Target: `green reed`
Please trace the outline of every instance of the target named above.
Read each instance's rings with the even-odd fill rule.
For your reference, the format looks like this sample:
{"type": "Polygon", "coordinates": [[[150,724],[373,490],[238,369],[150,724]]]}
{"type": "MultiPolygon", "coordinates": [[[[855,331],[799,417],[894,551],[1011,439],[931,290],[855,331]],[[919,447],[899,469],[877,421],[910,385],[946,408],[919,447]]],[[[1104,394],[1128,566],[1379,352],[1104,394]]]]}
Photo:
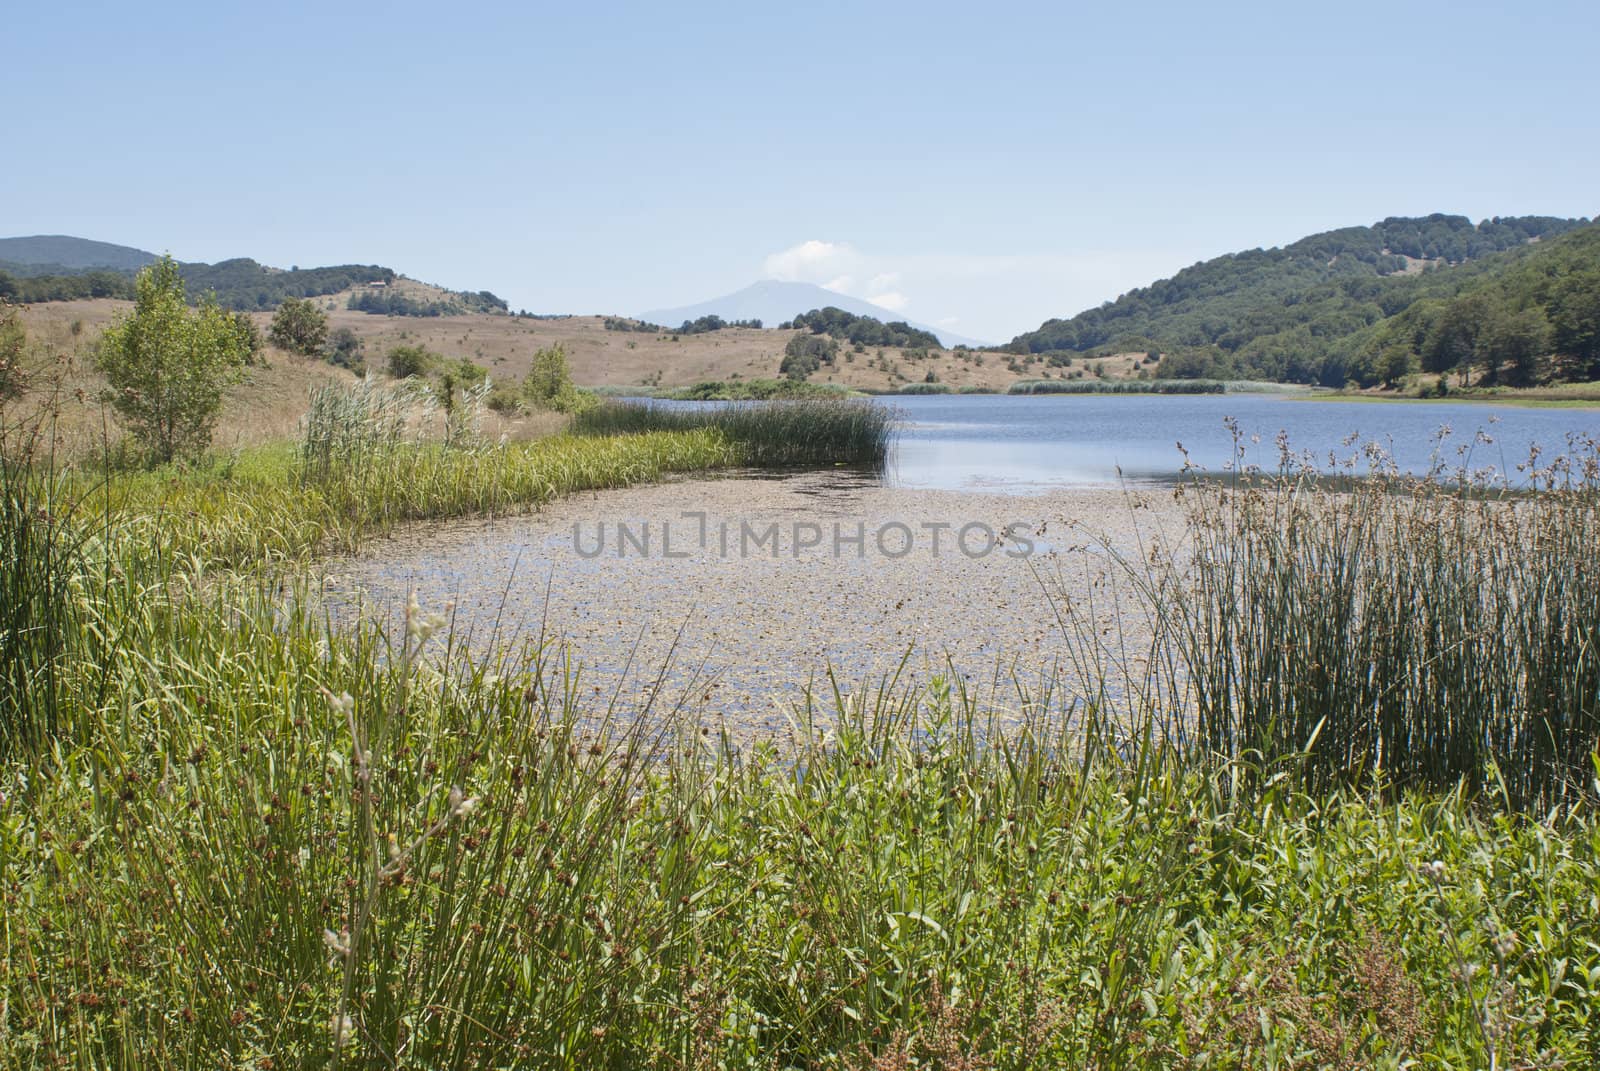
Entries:
{"type": "MultiPolygon", "coordinates": [[[[1125,562],[1128,593],[1155,627],[1134,692],[1139,709],[1168,711],[1168,732],[1204,752],[1281,767],[1287,761],[1314,790],[1337,785],[1448,789],[1460,783],[1475,797],[1494,793],[1512,807],[1536,809],[1594,799],[1592,759],[1600,739],[1600,520],[1600,447],[1577,440],[1554,461],[1529,460],[1518,488],[1441,466],[1422,476],[1405,475],[1378,449],[1363,453],[1371,471],[1331,482],[1310,466],[1292,462],[1271,473],[1249,469],[1241,453],[1227,478],[1196,475],[1179,488],[1189,523],[1154,559],[1125,562]]],[[[1108,653],[1090,649],[1079,661],[1108,653]]]]}
{"type": "Polygon", "coordinates": [[[1302,796],[1283,784],[1241,797],[1228,764],[1209,768],[1145,732],[1117,738],[1099,718],[1057,695],[968,691],[955,676],[915,688],[888,681],[814,697],[771,744],[736,744],[668,695],[640,708],[597,699],[561,649],[543,644],[484,658],[457,648],[441,611],[416,606],[393,638],[368,625],[333,631],[304,587],[280,596],[272,576],[224,583],[193,599],[201,575],[176,569],[140,580],[127,571],[90,606],[92,632],[118,638],[66,681],[87,741],[8,779],[0,799],[0,882],[6,890],[0,994],[0,1065],[85,1067],[1038,1066],[1165,1067],[1203,1053],[1220,1066],[1572,1063],[1587,1058],[1600,982],[1600,923],[1586,903],[1600,877],[1600,830],[1586,820],[1522,823],[1476,818],[1459,796],[1386,805],[1347,795],[1302,796]]]}
{"type": "Polygon", "coordinates": [[[892,409],[866,401],[817,399],[688,407],[607,401],[575,416],[572,430],[579,435],[635,434],[648,431],[715,429],[738,447],[746,464],[761,466],[796,466],[846,464],[878,467],[885,462],[898,418],[892,409]]]}

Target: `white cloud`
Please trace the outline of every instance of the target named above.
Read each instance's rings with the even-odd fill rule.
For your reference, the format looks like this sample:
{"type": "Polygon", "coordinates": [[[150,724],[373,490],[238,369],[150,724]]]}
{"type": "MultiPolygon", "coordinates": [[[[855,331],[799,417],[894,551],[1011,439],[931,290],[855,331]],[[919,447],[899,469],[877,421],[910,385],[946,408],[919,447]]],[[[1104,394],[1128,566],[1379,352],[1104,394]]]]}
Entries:
{"type": "Polygon", "coordinates": [[[964,332],[989,341],[1006,341],[1018,333],[1034,329],[1047,318],[1070,316],[1176,271],[1195,260],[1191,252],[1144,250],[1110,252],[1094,251],[1009,255],[957,253],[877,254],[864,252],[849,243],[810,239],[771,254],[762,262],[766,277],[810,283],[871,302],[907,318],[948,327],[960,321],[964,332]]]}
{"type": "Polygon", "coordinates": [[[860,257],[849,244],[811,239],[764,258],[764,270],[767,277],[787,281],[800,281],[820,284],[824,279],[841,277],[860,257]]]}

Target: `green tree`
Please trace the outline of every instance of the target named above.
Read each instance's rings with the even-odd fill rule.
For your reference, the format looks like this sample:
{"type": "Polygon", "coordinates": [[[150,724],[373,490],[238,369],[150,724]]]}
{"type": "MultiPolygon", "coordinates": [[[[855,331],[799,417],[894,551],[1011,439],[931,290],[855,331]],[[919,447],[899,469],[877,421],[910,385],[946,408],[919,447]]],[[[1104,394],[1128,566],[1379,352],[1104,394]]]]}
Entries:
{"type": "Polygon", "coordinates": [[[323,356],[331,364],[359,372],[364,366],[362,351],[364,346],[356,333],[350,327],[339,327],[331,332],[325,345],[323,356]]]}
{"type": "Polygon", "coordinates": [[[1388,388],[1397,388],[1412,369],[1412,355],[1404,345],[1397,343],[1391,343],[1382,349],[1373,368],[1373,374],[1388,388]]]}
{"type": "Polygon", "coordinates": [[[397,379],[428,375],[443,358],[439,355],[419,345],[403,345],[392,348],[387,355],[387,368],[389,375],[397,379]]]}
{"type": "Polygon", "coordinates": [[[559,345],[538,350],[521,388],[525,398],[533,405],[561,412],[574,412],[584,408],[591,402],[592,396],[578,389],[573,383],[563,347],[559,345]]]}
{"type": "Polygon", "coordinates": [[[138,274],[133,313],[118,318],[102,337],[97,361],[109,384],[108,398],[121,420],[159,463],[198,454],[209,445],[227,386],[236,380],[247,358],[247,350],[231,318],[207,297],[193,311],[187,306],[184,284],[175,261],[165,256],[138,274]]]}
{"type": "Polygon", "coordinates": [[[1569,274],[1553,299],[1550,314],[1553,347],[1560,358],[1561,369],[1565,378],[1580,380],[1600,378],[1600,269],[1569,274]]]}
{"type": "Polygon", "coordinates": [[[1543,357],[1549,349],[1550,327],[1542,311],[1535,307],[1513,312],[1502,308],[1490,319],[1480,343],[1480,361],[1490,382],[1498,381],[1514,387],[1532,386],[1543,378],[1543,357]]]}
{"type": "Polygon", "coordinates": [[[26,335],[16,309],[8,306],[0,306],[0,403],[20,395],[24,388],[24,375],[22,365],[23,352],[26,340],[26,335]]]}
{"type": "Polygon", "coordinates": [[[252,365],[257,363],[264,347],[264,340],[261,332],[254,320],[247,312],[233,311],[226,314],[234,332],[245,352],[245,363],[252,365]]]}
{"type": "Polygon", "coordinates": [[[288,298],[279,307],[273,318],[269,331],[269,338],[277,347],[305,356],[315,356],[320,354],[326,342],[328,329],[326,313],[313,302],[307,299],[288,298]]]}

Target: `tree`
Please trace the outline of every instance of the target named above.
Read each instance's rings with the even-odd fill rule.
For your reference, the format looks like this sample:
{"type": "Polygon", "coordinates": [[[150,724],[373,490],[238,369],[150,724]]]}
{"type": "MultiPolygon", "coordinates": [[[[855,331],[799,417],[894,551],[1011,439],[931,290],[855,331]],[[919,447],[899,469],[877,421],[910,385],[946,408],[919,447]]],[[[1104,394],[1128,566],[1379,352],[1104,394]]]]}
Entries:
{"type": "Polygon", "coordinates": [[[24,374],[22,368],[22,359],[26,338],[25,331],[16,310],[7,306],[0,306],[0,403],[18,397],[24,389],[24,374]]]}
{"type": "Polygon", "coordinates": [[[816,334],[799,334],[791,338],[786,345],[784,357],[780,365],[780,373],[795,381],[805,380],[823,364],[833,364],[838,351],[838,344],[833,338],[816,334]]]}
{"type": "Polygon", "coordinates": [[[1548,350],[1550,327],[1542,311],[1536,307],[1513,312],[1502,308],[1491,318],[1481,342],[1483,353],[1479,360],[1491,374],[1490,381],[1497,379],[1512,387],[1526,387],[1534,385],[1543,377],[1542,357],[1548,350]]]}
{"type": "Polygon", "coordinates": [[[360,339],[350,327],[339,327],[330,333],[326,342],[323,355],[328,362],[337,366],[360,372],[364,366],[362,353],[363,345],[360,339]]]}
{"type": "Polygon", "coordinates": [[[420,345],[403,345],[392,348],[387,355],[388,374],[397,379],[428,375],[443,358],[420,345]]]}
{"type": "Polygon", "coordinates": [[[234,332],[245,352],[245,364],[252,365],[256,364],[264,345],[264,341],[259,327],[247,312],[239,311],[225,313],[234,332]]]}
{"type": "Polygon", "coordinates": [[[1585,380],[1600,377],[1600,270],[1573,273],[1566,278],[1554,298],[1550,316],[1553,346],[1559,355],[1564,377],[1575,380],[1585,380]]]}
{"type": "Polygon", "coordinates": [[[126,426],[159,463],[198,454],[209,445],[227,386],[236,380],[247,358],[246,347],[230,317],[208,297],[192,310],[187,306],[184,284],[176,263],[167,256],[139,272],[133,313],[118,318],[102,337],[97,361],[109,384],[109,401],[126,426]]]}
{"type": "Polygon", "coordinates": [[[1400,343],[1392,343],[1381,349],[1372,372],[1389,389],[1398,388],[1411,370],[1412,356],[1408,348],[1400,343]]]}
{"type": "Polygon", "coordinates": [[[578,389],[572,380],[563,347],[556,345],[536,352],[529,372],[523,382],[521,389],[525,398],[533,405],[561,412],[576,412],[593,403],[594,396],[578,389]]]}
{"type": "Polygon", "coordinates": [[[326,314],[313,302],[307,299],[287,298],[280,306],[273,318],[269,332],[270,341],[280,348],[305,356],[315,356],[321,352],[326,341],[328,329],[326,314]]]}

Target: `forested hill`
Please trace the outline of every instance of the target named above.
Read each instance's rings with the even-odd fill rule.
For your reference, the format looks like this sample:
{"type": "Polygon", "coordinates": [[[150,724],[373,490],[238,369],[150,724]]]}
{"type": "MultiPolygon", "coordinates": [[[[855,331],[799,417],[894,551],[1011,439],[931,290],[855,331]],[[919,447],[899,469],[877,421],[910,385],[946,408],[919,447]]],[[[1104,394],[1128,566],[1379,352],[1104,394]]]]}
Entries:
{"type": "MultiPolygon", "coordinates": [[[[387,266],[353,264],[286,270],[265,266],[250,258],[235,258],[211,264],[182,262],[178,265],[191,300],[210,293],[224,307],[239,310],[271,310],[290,298],[320,297],[381,283],[383,289],[360,294],[361,301],[377,301],[383,307],[368,309],[399,315],[429,315],[467,311],[506,312],[506,303],[488,291],[450,293],[448,299],[426,302],[386,292],[400,276],[387,266]]],[[[136,270],[157,257],[138,249],[64,236],[39,237],[0,239],[0,300],[28,303],[104,297],[132,299],[136,270]]]]}
{"type": "MultiPolygon", "coordinates": [[[[1475,225],[1462,216],[1436,215],[1423,218],[1391,218],[1373,226],[1345,228],[1308,237],[1283,248],[1232,254],[1204,262],[1070,319],[1048,321],[1037,330],[1017,337],[1007,348],[1017,352],[1073,354],[1147,348],[1168,355],[1163,374],[1213,375],[1338,385],[1376,375],[1371,347],[1379,338],[1378,325],[1420,300],[1447,301],[1552,248],[1580,229],[1591,231],[1587,220],[1546,217],[1494,218],[1475,225]]],[[[1566,248],[1583,266],[1590,244],[1579,243],[1566,248]]],[[[1412,364],[1422,365],[1419,342],[1412,364]]]]}

